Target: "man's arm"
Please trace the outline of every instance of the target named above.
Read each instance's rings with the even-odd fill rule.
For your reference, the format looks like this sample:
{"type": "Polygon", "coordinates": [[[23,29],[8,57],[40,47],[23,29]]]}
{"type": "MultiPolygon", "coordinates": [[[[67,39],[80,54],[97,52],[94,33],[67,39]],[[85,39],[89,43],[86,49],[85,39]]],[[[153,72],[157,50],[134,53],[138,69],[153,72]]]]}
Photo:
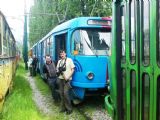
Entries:
{"type": "Polygon", "coordinates": [[[47,73],[46,65],[43,65],[43,73],[47,73]]]}
{"type": "Polygon", "coordinates": [[[72,68],[71,71],[70,76],[69,74],[67,78],[63,73],[62,71],[62,74],[63,76],[66,81],[70,79],[72,76],[74,72],[74,68],[72,68]]]}
{"type": "Polygon", "coordinates": [[[48,72],[45,64],[43,67],[43,70],[44,78],[47,79],[47,74],[48,72]]]}
{"type": "Polygon", "coordinates": [[[72,76],[74,72],[74,68],[75,66],[72,60],[73,59],[69,59],[69,62],[70,66],[69,64],[71,71],[69,75],[66,75],[69,77],[67,77],[64,75],[65,80],[69,80],[72,76]]]}

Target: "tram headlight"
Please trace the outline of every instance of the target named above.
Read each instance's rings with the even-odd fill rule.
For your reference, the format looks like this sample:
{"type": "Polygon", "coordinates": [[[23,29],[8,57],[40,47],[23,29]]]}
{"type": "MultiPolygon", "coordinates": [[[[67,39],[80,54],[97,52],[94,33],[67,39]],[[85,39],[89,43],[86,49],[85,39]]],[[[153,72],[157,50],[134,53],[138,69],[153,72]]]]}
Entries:
{"type": "Polygon", "coordinates": [[[90,72],[87,74],[87,78],[90,80],[94,78],[94,73],[90,72]]]}

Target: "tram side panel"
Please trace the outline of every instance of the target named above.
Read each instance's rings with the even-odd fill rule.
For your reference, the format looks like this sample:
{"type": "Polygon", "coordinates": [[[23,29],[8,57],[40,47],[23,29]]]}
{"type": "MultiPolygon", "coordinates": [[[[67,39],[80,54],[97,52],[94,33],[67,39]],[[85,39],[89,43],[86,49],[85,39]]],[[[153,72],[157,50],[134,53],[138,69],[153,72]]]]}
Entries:
{"type": "Polygon", "coordinates": [[[1,42],[0,45],[0,112],[2,111],[2,107],[5,99],[5,97],[10,88],[11,88],[12,84],[13,76],[15,73],[16,66],[15,55],[15,40],[7,23],[5,19],[3,14],[0,12],[0,42],[1,42]],[[12,52],[13,50],[13,54],[12,52]]]}

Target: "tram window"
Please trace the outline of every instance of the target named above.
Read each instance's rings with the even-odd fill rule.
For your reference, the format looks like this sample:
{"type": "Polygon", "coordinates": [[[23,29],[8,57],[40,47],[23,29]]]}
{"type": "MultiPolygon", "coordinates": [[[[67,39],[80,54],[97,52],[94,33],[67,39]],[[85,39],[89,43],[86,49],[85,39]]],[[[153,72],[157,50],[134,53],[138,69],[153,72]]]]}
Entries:
{"type": "MultiPolygon", "coordinates": [[[[5,39],[6,39],[6,25],[3,19],[3,42],[5,42],[5,39]]],[[[3,43],[3,44],[5,44],[3,43]]]]}
{"type": "Polygon", "coordinates": [[[76,51],[78,55],[110,55],[111,53],[111,48],[110,50],[111,44],[111,30],[109,29],[110,30],[104,29],[78,29],[80,30],[75,30],[72,35],[72,42],[73,42],[72,46],[72,50],[76,51]]]}
{"type": "Polygon", "coordinates": [[[2,53],[2,45],[1,42],[2,44],[1,37],[1,32],[0,34],[0,56],[2,53]]]}
{"type": "MultiPolygon", "coordinates": [[[[12,37],[12,41],[11,45],[12,49],[14,48],[14,41],[12,37]]],[[[14,51],[12,51],[12,56],[14,56],[15,55],[14,51]]]]}
{"type": "Polygon", "coordinates": [[[12,40],[11,36],[9,36],[9,40],[8,44],[9,48],[9,56],[12,56],[12,40]]]}
{"type": "Polygon", "coordinates": [[[45,55],[49,54],[47,48],[47,40],[44,41],[45,45],[44,43],[45,51],[45,55]]]}
{"type": "Polygon", "coordinates": [[[15,42],[13,40],[12,42],[12,55],[15,56],[16,55],[16,51],[14,50],[16,50],[15,46],[15,42]]]}
{"type": "Polygon", "coordinates": [[[66,50],[66,44],[67,34],[63,34],[61,35],[57,35],[55,38],[56,44],[56,48],[58,51],[59,52],[61,50],[66,50]]]}
{"type": "Polygon", "coordinates": [[[54,53],[53,49],[54,51],[53,46],[54,46],[53,43],[53,37],[51,35],[50,40],[50,54],[52,57],[54,53]]]}
{"type": "Polygon", "coordinates": [[[6,56],[7,56],[7,49],[8,51],[7,46],[7,36],[6,38],[7,32],[7,27],[5,21],[3,23],[3,55],[6,56]]]}
{"type": "MultiPolygon", "coordinates": [[[[61,50],[68,50],[66,48],[67,34],[68,33],[62,33],[64,34],[56,35],[55,38],[55,48],[56,46],[55,51],[55,56],[56,54],[55,59],[57,62],[59,58],[59,51],[61,50]]],[[[68,51],[66,51],[66,52],[67,52],[68,51]]]]}
{"type": "MultiPolygon", "coordinates": [[[[13,49],[14,49],[15,45],[13,38],[11,36],[11,43],[10,41],[11,47],[13,49]]],[[[12,51],[12,49],[10,54],[12,56],[14,56],[16,52],[14,50],[12,51]]]]}
{"type": "Polygon", "coordinates": [[[46,43],[46,54],[49,54],[50,56],[50,38],[47,38],[46,43]]]}
{"type": "Polygon", "coordinates": [[[142,120],[149,120],[149,113],[150,107],[149,109],[150,103],[150,79],[148,74],[143,74],[142,83],[142,120]]]}
{"type": "Polygon", "coordinates": [[[131,117],[132,119],[130,120],[136,120],[136,72],[135,71],[131,71],[131,76],[130,74],[131,80],[130,78],[131,82],[130,80],[131,90],[131,94],[130,95],[131,99],[130,97],[131,102],[130,106],[131,104],[130,110],[131,108],[131,117]]]}
{"type": "Polygon", "coordinates": [[[125,46],[126,48],[125,41],[125,6],[122,6],[121,9],[121,35],[122,49],[121,47],[122,51],[122,59],[121,57],[123,63],[124,62],[126,61],[125,55],[126,57],[126,50],[125,46]]]}
{"type": "Polygon", "coordinates": [[[43,50],[43,55],[45,58],[46,52],[46,41],[44,39],[42,48],[43,50]]]}
{"type": "Polygon", "coordinates": [[[136,48],[136,40],[134,39],[136,39],[135,35],[136,37],[135,32],[135,2],[136,1],[132,0],[131,4],[130,8],[131,7],[130,24],[131,29],[130,33],[131,31],[130,36],[130,59],[132,64],[134,64],[136,59],[135,60],[136,55],[135,57],[136,50],[135,52],[136,48]]]}
{"type": "Polygon", "coordinates": [[[143,48],[143,63],[144,65],[148,65],[150,61],[150,50],[149,52],[150,44],[150,36],[149,33],[150,35],[149,28],[149,24],[150,20],[149,22],[150,18],[149,20],[150,15],[149,17],[149,12],[150,8],[149,10],[150,7],[149,2],[150,1],[146,0],[144,1],[143,2],[143,38],[142,42],[143,48]]]}
{"type": "Polygon", "coordinates": [[[45,55],[44,46],[44,41],[40,43],[41,56],[43,57],[43,61],[45,61],[45,57],[44,59],[45,55]]]}
{"type": "Polygon", "coordinates": [[[157,114],[156,112],[157,116],[156,114],[157,119],[155,120],[160,120],[160,113],[159,115],[160,111],[160,75],[157,80],[157,114]]]}
{"type": "Polygon", "coordinates": [[[6,50],[7,54],[6,52],[7,56],[9,56],[9,28],[7,29],[6,38],[6,45],[7,43],[6,47],[7,45],[7,52],[6,50]]]}
{"type": "Polygon", "coordinates": [[[34,49],[34,54],[36,57],[37,51],[37,46],[35,46],[34,49]]]}
{"type": "MultiPolygon", "coordinates": [[[[14,44],[12,40],[11,43],[11,48],[14,49],[14,44]]],[[[14,50],[12,50],[11,55],[14,56],[14,50]]]]}
{"type": "Polygon", "coordinates": [[[37,58],[38,55],[38,51],[39,53],[38,48],[38,44],[36,44],[36,49],[35,47],[36,51],[36,53],[35,54],[37,58]]]}

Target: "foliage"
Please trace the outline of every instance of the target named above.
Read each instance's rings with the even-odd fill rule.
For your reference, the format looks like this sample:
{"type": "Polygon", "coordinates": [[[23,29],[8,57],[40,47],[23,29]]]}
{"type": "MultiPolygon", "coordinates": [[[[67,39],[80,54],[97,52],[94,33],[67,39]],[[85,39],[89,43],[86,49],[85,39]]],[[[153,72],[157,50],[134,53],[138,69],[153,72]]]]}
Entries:
{"type": "Polygon", "coordinates": [[[35,78],[35,82],[38,89],[41,91],[42,95],[47,96],[51,95],[51,92],[49,88],[47,83],[45,83],[43,79],[42,79],[40,75],[37,75],[35,78]]]}
{"type": "Polygon", "coordinates": [[[53,100],[51,96],[51,92],[48,86],[48,84],[44,83],[40,76],[41,75],[38,75],[34,78],[33,78],[35,82],[37,88],[44,97],[45,99],[46,104],[48,104],[50,109],[52,113],[50,114],[45,114],[39,111],[32,98],[33,96],[33,92],[30,87],[28,82],[26,80],[26,72],[28,72],[24,70],[24,67],[21,62],[16,73],[16,76],[14,80],[14,84],[13,89],[9,95],[6,99],[2,113],[0,115],[0,120],[85,120],[90,116],[95,117],[92,115],[94,115],[97,109],[101,109],[101,111],[104,111],[103,104],[104,98],[95,96],[93,97],[86,97],[86,100],[81,105],[77,106],[73,106],[73,112],[71,115],[67,115],[64,113],[60,113],[60,102],[57,103],[53,102],[53,100]]]}
{"type": "Polygon", "coordinates": [[[52,29],[57,25],[60,23],[76,17],[85,16],[100,16],[102,17],[107,16],[111,16],[111,0],[34,0],[34,5],[31,9],[30,11],[29,22],[29,38],[30,46],[31,46],[41,39],[43,37],[52,29]]]}

